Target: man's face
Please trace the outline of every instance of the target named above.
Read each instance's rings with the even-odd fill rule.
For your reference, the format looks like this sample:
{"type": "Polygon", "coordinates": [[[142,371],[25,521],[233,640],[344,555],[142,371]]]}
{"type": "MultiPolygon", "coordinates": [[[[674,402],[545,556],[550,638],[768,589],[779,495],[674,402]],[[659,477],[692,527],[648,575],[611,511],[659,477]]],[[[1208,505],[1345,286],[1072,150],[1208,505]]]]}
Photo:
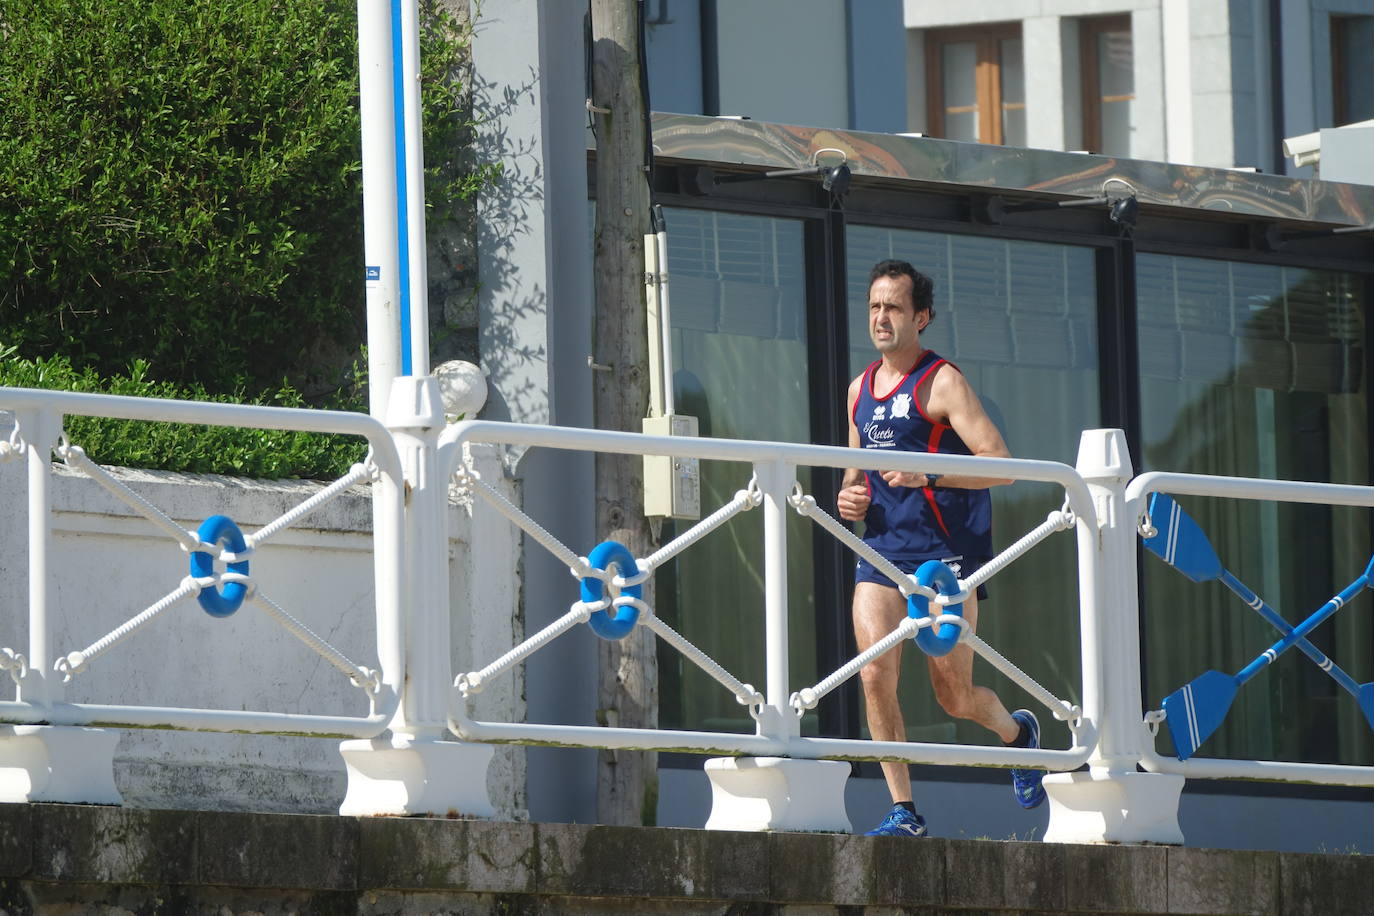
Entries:
{"type": "Polygon", "coordinates": [[[927,312],[916,313],[914,308],[912,279],[905,275],[880,277],[871,284],[869,296],[869,326],[870,336],[875,347],[882,354],[896,353],[919,346],[919,334],[927,320],[927,312]]]}

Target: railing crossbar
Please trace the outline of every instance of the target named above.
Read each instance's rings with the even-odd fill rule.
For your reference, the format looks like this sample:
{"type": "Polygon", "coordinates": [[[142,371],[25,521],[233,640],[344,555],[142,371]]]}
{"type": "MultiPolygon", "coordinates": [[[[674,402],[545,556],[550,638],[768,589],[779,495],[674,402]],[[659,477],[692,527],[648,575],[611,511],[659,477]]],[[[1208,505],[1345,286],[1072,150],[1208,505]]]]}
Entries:
{"type": "Polygon", "coordinates": [[[801,515],[810,519],[889,578],[905,598],[915,594],[921,594],[930,600],[939,597],[935,591],[915,582],[914,578],[906,574],[818,506],[814,497],[807,495],[790,500],[795,510],[801,515]]]}
{"type": "Polygon", "coordinates": [[[254,587],[249,598],[296,637],[349,678],[354,685],[370,693],[375,693],[381,688],[380,675],[372,670],[359,666],[258,590],[254,587]]]}
{"type": "Polygon", "coordinates": [[[641,611],[640,622],[679,651],[682,655],[731,692],[742,705],[754,706],[765,702],[765,698],[753,687],[738,680],[718,663],[655,614],[644,603],[630,599],[641,611]]]}
{"type": "Polygon", "coordinates": [[[960,639],[1006,676],[1015,682],[1049,709],[1057,719],[1067,722],[1072,730],[1076,731],[1082,712],[1078,707],[1059,698],[1003,656],[986,642],[969,629],[965,628],[960,639]]]}
{"type": "Polygon", "coordinates": [[[333,499],[353,485],[372,476],[374,469],[369,456],[368,460],[353,465],[348,473],[252,534],[245,536],[247,548],[246,552],[250,552],[284,529],[295,523],[308,514],[333,499]]]}
{"type": "Polygon", "coordinates": [[[953,603],[964,600],[977,588],[1031,549],[1052,534],[1070,527],[1075,523],[1075,518],[1071,512],[1056,510],[1048,515],[1046,520],[966,578],[960,581],[961,591],[958,596],[942,597],[941,603],[953,603]]]}
{"type": "Polygon", "coordinates": [[[454,684],[463,695],[475,694],[481,690],[486,681],[514,666],[566,631],[581,623],[585,623],[599,606],[578,601],[573,604],[567,613],[532,636],[525,640],[479,671],[474,671],[459,675],[454,684]]]}
{"type": "Polygon", "coordinates": [[[194,533],[183,528],[149,501],[115,478],[90,458],[80,446],[67,444],[58,447],[58,452],[68,465],[76,467],[120,500],[172,537],[188,551],[204,550],[208,549],[218,553],[219,547],[202,544],[194,533]]]}
{"type": "Polygon", "coordinates": [[[640,573],[634,577],[622,577],[615,583],[622,587],[638,584],[646,579],[656,569],[738,514],[758,506],[762,498],[757,488],[737,491],[732,500],[678,536],[645,559],[638,561],[640,573]]]}
{"type": "Polygon", "coordinates": [[[480,494],[506,518],[533,538],[569,569],[578,578],[594,575],[601,571],[593,569],[586,561],[564,545],[544,528],[504,497],[501,493],[481,479],[475,471],[465,467],[460,467],[458,474],[462,480],[480,494]]]}
{"type": "Polygon", "coordinates": [[[812,687],[802,689],[791,697],[790,704],[800,715],[803,710],[813,708],[826,696],[870,663],[885,654],[898,644],[914,635],[924,625],[929,625],[930,617],[918,619],[906,617],[891,632],[812,687]]]}
{"type": "Polygon", "coordinates": [[[82,650],[71,653],[55,662],[54,669],[63,675],[63,681],[68,682],[90,662],[99,657],[115,645],[185,598],[199,594],[203,584],[198,580],[187,575],[176,589],[96,642],[82,650]]]}

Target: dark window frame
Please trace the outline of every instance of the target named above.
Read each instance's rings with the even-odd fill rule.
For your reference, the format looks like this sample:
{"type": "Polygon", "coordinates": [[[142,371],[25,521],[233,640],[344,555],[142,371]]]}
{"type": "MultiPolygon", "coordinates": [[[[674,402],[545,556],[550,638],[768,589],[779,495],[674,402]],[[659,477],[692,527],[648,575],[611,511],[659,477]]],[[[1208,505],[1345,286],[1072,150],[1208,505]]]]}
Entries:
{"type": "MultiPolygon", "coordinates": [[[[977,49],[975,96],[978,114],[980,143],[1000,145],[1004,142],[1002,123],[1003,119],[1001,41],[1023,38],[1019,21],[982,26],[927,30],[925,37],[927,106],[927,134],[936,137],[945,137],[945,116],[942,50],[945,44],[974,41],[977,49]]],[[[1024,110],[1024,101],[1017,105],[1024,110]]]]}
{"type": "MultiPolygon", "coordinates": [[[[1080,60],[1083,116],[1083,149],[1092,152],[1100,152],[1103,146],[1102,123],[1100,108],[1104,100],[1101,92],[1100,77],[1100,59],[1098,51],[1098,38],[1105,33],[1124,31],[1133,35],[1130,14],[1101,17],[1088,17],[1079,20],[1080,60]]],[[[1134,90],[1128,98],[1133,102],[1136,96],[1134,90]]]]}

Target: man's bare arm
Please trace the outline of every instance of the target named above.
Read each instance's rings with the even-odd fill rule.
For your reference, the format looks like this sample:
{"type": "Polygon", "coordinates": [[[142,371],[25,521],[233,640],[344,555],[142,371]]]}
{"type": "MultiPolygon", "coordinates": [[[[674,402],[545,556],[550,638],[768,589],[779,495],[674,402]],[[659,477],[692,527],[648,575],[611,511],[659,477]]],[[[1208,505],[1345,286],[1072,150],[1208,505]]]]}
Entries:
{"type": "MultiPolygon", "coordinates": [[[[837,497],[837,509],[841,518],[850,521],[860,521],[865,517],[870,501],[866,480],[863,472],[855,468],[846,468],[842,480],[842,487],[837,497]]],[[[859,433],[853,419],[854,405],[859,395],[862,382],[862,375],[853,381],[849,388],[847,400],[847,419],[849,446],[855,448],[861,447],[859,433]]]]}
{"type": "MultiPolygon", "coordinates": [[[[928,404],[931,416],[948,423],[975,456],[1006,458],[1012,457],[1001,434],[984,409],[975,391],[962,374],[954,367],[946,365],[940,368],[933,379],[928,404]]],[[[1013,483],[1011,479],[963,475],[941,475],[936,485],[943,487],[979,489],[1013,483]]]]}

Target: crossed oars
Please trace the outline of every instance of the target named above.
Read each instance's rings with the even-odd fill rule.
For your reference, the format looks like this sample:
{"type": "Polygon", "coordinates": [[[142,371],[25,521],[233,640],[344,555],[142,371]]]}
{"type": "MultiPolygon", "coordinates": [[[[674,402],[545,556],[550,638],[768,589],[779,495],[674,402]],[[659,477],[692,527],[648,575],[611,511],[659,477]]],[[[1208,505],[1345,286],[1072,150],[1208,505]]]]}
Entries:
{"type": "Polygon", "coordinates": [[[1218,580],[1285,635],[1233,676],[1210,669],[1162,701],[1167,723],[1179,760],[1186,760],[1220,726],[1240,686],[1295,645],[1356,699],[1370,726],[1374,729],[1374,682],[1361,685],[1306,639],[1307,635],[1369,585],[1374,576],[1374,557],[1361,576],[1294,628],[1243,583],[1223,567],[1213,547],[1200,527],[1169,496],[1158,493],[1151,495],[1148,516],[1158,533],[1144,540],[1144,546],[1195,582],[1218,580]]]}

